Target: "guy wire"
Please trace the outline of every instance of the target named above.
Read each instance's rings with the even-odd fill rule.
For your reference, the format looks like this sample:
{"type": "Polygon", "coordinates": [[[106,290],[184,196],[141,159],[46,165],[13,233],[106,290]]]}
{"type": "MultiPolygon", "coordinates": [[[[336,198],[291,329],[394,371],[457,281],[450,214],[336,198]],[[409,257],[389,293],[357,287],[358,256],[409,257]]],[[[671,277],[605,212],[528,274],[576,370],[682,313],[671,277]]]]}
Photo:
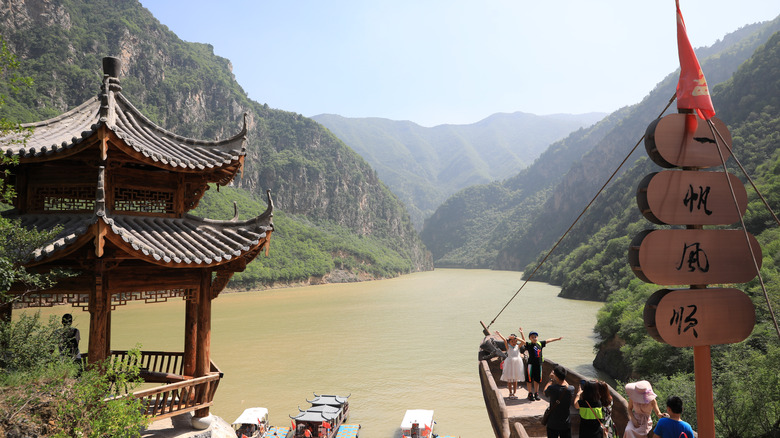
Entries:
{"type": "MultiPolygon", "coordinates": [[[[779,340],[780,338],[780,330],[773,310],[771,304],[765,284],[752,247],[744,221],[743,215],[739,214],[740,222],[749,251],[766,301],[770,315],[774,324],[779,340]]],[[[729,186],[733,201],[736,209],[739,212],[739,207],[731,180],[728,176],[728,171],[726,164],[720,145],[723,144],[729,151],[736,162],[739,162],[735,156],[731,147],[727,145],[722,135],[718,131],[716,136],[717,129],[714,125],[712,121],[708,119],[707,122],[711,132],[716,141],[716,148],[717,148],[721,161],[723,167],[723,171],[729,186]],[[721,142],[716,140],[720,136],[721,142]]],[[[778,219],[774,214],[762,195],[740,164],[740,168],[751,183],[759,196],[763,201],[776,220],[778,219]]]]}
{"type": "MultiPolygon", "coordinates": [[[[532,278],[538,270],[545,262],[552,253],[578,222],[584,214],[590,207],[594,203],[596,199],[614,177],[621,168],[635,151],[640,144],[645,140],[646,133],[639,140],[593,197],[578,216],[563,234],[529,275],[520,287],[491,321],[485,329],[489,329],[490,327],[532,278]]],[[[662,116],[676,99],[676,90],[675,93],[661,112],[657,118],[662,116]]]]}

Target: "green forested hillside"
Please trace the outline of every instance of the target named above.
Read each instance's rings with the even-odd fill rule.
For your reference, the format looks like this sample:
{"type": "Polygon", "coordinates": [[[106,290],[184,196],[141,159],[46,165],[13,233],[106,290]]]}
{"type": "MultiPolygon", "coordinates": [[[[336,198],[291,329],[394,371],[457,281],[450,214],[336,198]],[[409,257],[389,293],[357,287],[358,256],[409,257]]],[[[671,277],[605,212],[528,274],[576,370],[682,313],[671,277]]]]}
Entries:
{"type": "MultiPolygon", "coordinates": [[[[283,212],[274,211],[274,227],[268,256],[259,255],[260,263],[250,263],[244,272],[237,273],[230,282],[230,288],[239,290],[255,288],[259,286],[272,287],[278,283],[322,283],[325,277],[334,277],[330,281],[348,282],[372,278],[392,277],[401,272],[411,272],[414,268],[409,258],[389,249],[394,240],[375,236],[359,236],[347,228],[328,221],[313,222],[304,216],[291,216],[283,212]]],[[[191,213],[197,216],[226,220],[234,216],[234,203],[238,205],[239,217],[243,220],[254,217],[266,209],[266,204],[256,199],[245,190],[229,187],[220,189],[218,194],[214,188],[208,191],[198,206],[191,213]]]]}
{"type": "Polygon", "coordinates": [[[518,112],[511,114],[499,113],[473,124],[463,125],[443,125],[427,128],[408,121],[395,121],[378,118],[347,118],[336,115],[323,114],[314,117],[369,162],[381,178],[406,205],[417,228],[422,228],[423,223],[445,199],[460,189],[503,179],[526,167],[552,143],[579,128],[590,126],[605,116],[600,113],[573,115],[562,114],[541,116],[518,112]]]}
{"type": "Polygon", "coordinates": [[[283,272],[278,274],[253,268],[235,280],[250,285],[250,279],[266,282],[289,281],[307,281],[310,276],[321,278],[330,267],[355,271],[332,278],[368,278],[375,275],[393,275],[432,267],[429,254],[417,235],[403,205],[378,178],[367,162],[319,124],[298,114],[274,109],[250,100],[232,75],[229,61],[214,55],[212,47],[206,44],[184,42],[162,25],[135,0],[64,0],[56,2],[23,1],[11,3],[0,11],[0,32],[20,62],[22,74],[34,78],[33,86],[9,98],[0,115],[17,122],[28,122],[54,116],[81,103],[98,92],[102,76],[101,58],[105,56],[118,56],[123,62],[120,80],[126,97],[154,122],[177,134],[198,138],[223,138],[238,132],[245,112],[248,124],[247,155],[243,175],[234,183],[250,197],[264,198],[265,189],[271,189],[279,219],[287,226],[277,227],[280,236],[296,227],[309,230],[307,238],[324,253],[336,246],[328,242],[341,232],[345,240],[365,238],[376,247],[354,251],[372,252],[385,261],[374,263],[374,258],[360,254],[361,264],[341,260],[341,250],[329,254],[330,260],[322,263],[319,258],[299,269],[286,268],[302,262],[296,258],[307,251],[279,251],[276,258],[258,258],[256,262],[283,272]]]}

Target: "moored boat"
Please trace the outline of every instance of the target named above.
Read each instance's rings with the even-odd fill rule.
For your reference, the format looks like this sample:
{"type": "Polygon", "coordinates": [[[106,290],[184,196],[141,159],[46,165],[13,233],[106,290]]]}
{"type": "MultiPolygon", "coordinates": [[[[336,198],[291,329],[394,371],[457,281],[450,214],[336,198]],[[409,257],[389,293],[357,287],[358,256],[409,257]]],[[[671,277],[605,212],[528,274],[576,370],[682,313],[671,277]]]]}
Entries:
{"type": "Polygon", "coordinates": [[[406,411],[400,427],[402,436],[406,438],[418,438],[431,437],[434,424],[433,416],[434,410],[416,409],[406,411]]]}
{"type": "Polygon", "coordinates": [[[261,407],[252,407],[244,410],[232,424],[233,428],[236,433],[237,438],[266,438],[269,429],[268,418],[268,409],[261,407]]]}
{"type": "MultiPolygon", "coordinates": [[[[299,408],[299,414],[295,416],[291,416],[293,429],[292,437],[297,438],[318,437],[335,438],[347,419],[349,414],[349,405],[348,400],[349,396],[327,395],[317,395],[315,392],[315,400],[307,400],[312,406],[304,411],[299,408]]],[[[355,437],[360,427],[357,424],[357,428],[344,428],[346,436],[353,436],[348,434],[350,430],[355,429],[355,437]]]]}

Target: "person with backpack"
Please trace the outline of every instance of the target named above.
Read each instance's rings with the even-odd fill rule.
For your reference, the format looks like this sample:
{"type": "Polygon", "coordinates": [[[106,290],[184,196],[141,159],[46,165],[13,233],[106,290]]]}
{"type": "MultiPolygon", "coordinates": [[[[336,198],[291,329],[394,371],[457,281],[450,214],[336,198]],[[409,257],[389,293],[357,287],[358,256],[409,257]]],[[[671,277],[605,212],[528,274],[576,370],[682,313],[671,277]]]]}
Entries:
{"type": "MultiPolygon", "coordinates": [[[[542,373],[542,365],[543,359],[542,350],[548,343],[564,339],[561,337],[538,341],[538,332],[532,331],[529,335],[529,340],[525,344],[525,350],[529,353],[526,378],[529,401],[540,400],[538,392],[541,381],[542,373]]],[[[520,330],[521,338],[523,337],[522,329],[520,330]]]]}

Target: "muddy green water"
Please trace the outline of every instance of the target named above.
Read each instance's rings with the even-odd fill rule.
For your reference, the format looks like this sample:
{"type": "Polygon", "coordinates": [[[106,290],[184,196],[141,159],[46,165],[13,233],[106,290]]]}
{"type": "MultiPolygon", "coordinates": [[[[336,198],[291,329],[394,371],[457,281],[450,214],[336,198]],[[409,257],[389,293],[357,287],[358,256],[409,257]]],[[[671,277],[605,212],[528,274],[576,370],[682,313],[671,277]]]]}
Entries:
{"type": "MultiPolygon", "coordinates": [[[[483,336],[479,321],[490,322],[522,284],[521,273],[504,271],[439,269],[388,280],[223,294],[213,302],[212,339],[212,359],[224,372],[211,413],[232,422],[245,408],[259,406],[269,408],[271,424],[290,425],[289,417],[308,407],[314,393],[350,395],[351,423],[361,423],[361,438],[388,438],[400,436],[399,427],[406,409],[434,409],[437,434],[474,438],[492,437],[477,374],[477,350],[483,336]]],[[[545,356],[592,377],[597,375],[592,367],[595,317],[601,303],[557,298],[558,288],[542,283],[529,283],[490,328],[506,334],[514,333],[521,324],[526,334],[536,329],[542,339],[563,335],[564,339],[545,348],[545,356]]],[[[139,342],[144,350],[183,351],[184,301],[174,300],[166,303],[148,304],[134,302],[118,308],[112,315],[112,349],[129,349],[139,342]]],[[[74,325],[82,331],[81,351],[87,350],[88,313],[62,306],[43,310],[44,315],[74,312],[74,325]]]]}

